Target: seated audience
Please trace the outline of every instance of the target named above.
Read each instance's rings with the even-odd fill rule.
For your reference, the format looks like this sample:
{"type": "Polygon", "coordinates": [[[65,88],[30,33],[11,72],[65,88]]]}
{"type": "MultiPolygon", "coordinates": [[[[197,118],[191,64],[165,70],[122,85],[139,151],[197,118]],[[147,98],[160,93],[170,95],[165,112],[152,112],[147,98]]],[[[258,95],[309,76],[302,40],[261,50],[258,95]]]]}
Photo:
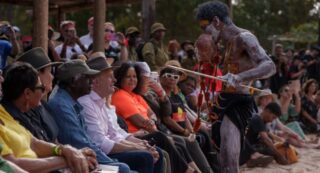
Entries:
{"type": "MultiPolygon", "coordinates": [[[[96,154],[90,149],[86,148],[79,150],[77,150],[69,145],[57,145],[40,140],[32,136],[32,134],[17,122],[13,118],[7,110],[1,104],[0,107],[0,138],[3,148],[1,155],[6,159],[16,164],[27,171],[34,172],[48,172],[65,168],[69,168],[74,172],[82,172],[87,173],[89,169],[94,169],[97,167],[96,154]]],[[[4,99],[10,102],[14,105],[15,111],[21,114],[40,105],[40,101],[45,90],[45,88],[40,80],[37,72],[31,65],[21,62],[17,62],[8,68],[5,73],[5,78],[3,84],[3,99],[4,99]]]]}
{"type": "Polygon", "coordinates": [[[318,121],[317,120],[317,116],[318,108],[315,101],[315,95],[317,91],[318,87],[318,85],[317,81],[313,79],[310,79],[304,83],[303,88],[303,92],[304,94],[301,100],[301,120],[303,124],[302,128],[307,132],[319,132],[320,130],[320,125],[318,121]]]}
{"type": "Polygon", "coordinates": [[[194,133],[192,125],[190,121],[187,117],[187,112],[186,107],[181,97],[177,88],[177,84],[182,74],[174,70],[169,68],[165,68],[160,71],[160,82],[162,86],[169,98],[171,105],[171,113],[164,117],[163,118],[163,122],[173,134],[185,137],[187,145],[189,145],[188,149],[193,159],[199,167],[202,172],[210,172],[212,171],[207,160],[198,143],[195,139],[199,133],[194,133]],[[194,147],[190,147],[191,144],[194,147]]]}
{"type": "Polygon", "coordinates": [[[163,172],[161,151],[158,153],[156,148],[146,144],[146,142],[136,138],[121,129],[117,123],[117,117],[115,113],[115,108],[111,105],[106,103],[106,98],[109,98],[113,94],[114,90],[113,83],[114,85],[115,79],[113,73],[113,68],[109,65],[104,57],[97,57],[91,59],[87,62],[88,66],[92,69],[101,71],[98,75],[94,76],[92,82],[92,89],[90,93],[79,98],[78,101],[83,107],[83,111],[84,117],[87,127],[88,134],[92,139],[102,150],[112,158],[113,158],[128,164],[130,168],[139,172],[140,173],[144,173],[157,172],[161,173],[163,172]]]}
{"type": "Polygon", "coordinates": [[[147,82],[142,79],[141,70],[138,66],[132,63],[123,63],[121,67],[116,71],[116,75],[117,81],[115,85],[119,88],[112,97],[112,104],[115,105],[117,114],[124,119],[129,128],[128,127],[128,131],[132,133],[139,134],[140,138],[150,140],[158,146],[164,149],[169,153],[172,164],[175,164],[172,171],[185,172],[191,172],[194,170],[191,168],[198,169],[196,165],[189,160],[190,156],[185,161],[176,150],[186,150],[181,147],[176,149],[171,143],[167,136],[162,133],[158,131],[156,124],[157,124],[157,117],[140,94],[144,92],[148,82],[147,82]]]}
{"type": "Polygon", "coordinates": [[[86,131],[86,125],[84,119],[82,112],[81,114],[82,107],[77,101],[78,98],[89,93],[91,88],[91,81],[90,76],[95,75],[99,73],[99,71],[93,70],[88,67],[82,60],[72,60],[65,63],[58,68],[57,73],[57,77],[59,81],[58,85],[58,89],[51,96],[48,103],[50,108],[54,111],[54,119],[56,120],[59,130],[61,131],[58,135],[58,139],[60,143],[65,144],[69,144],[77,148],[81,148],[86,147],[93,149],[97,155],[97,159],[100,164],[107,164],[119,166],[120,173],[129,173],[129,167],[125,164],[114,161],[107,156],[91,139],[88,135],[86,131]]]}

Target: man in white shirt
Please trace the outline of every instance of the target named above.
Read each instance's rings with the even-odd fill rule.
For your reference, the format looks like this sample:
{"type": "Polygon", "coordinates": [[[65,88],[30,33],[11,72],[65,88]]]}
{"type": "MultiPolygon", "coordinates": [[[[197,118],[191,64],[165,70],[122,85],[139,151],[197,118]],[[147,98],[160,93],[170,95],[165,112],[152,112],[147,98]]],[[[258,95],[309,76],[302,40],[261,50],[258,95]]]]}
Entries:
{"type": "Polygon", "coordinates": [[[93,32],[94,22],[94,18],[92,17],[88,19],[88,23],[87,25],[89,33],[81,37],[80,36],[80,41],[86,48],[87,50],[90,44],[91,45],[93,42],[93,32]]]}
{"type": "Polygon", "coordinates": [[[100,73],[92,79],[92,89],[90,93],[78,99],[79,103],[83,106],[83,113],[87,127],[87,132],[92,139],[102,150],[112,158],[118,159],[120,161],[128,164],[130,168],[139,172],[139,173],[146,172],[157,172],[161,173],[163,170],[163,159],[161,151],[147,144],[145,141],[135,138],[120,128],[117,122],[117,116],[114,107],[106,103],[107,98],[111,96],[114,91],[113,85],[116,80],[113,74],[113,68],[106,61],[105,57],[101,57],[91,58],[87,63],[91,69],[99,69],[100,73]]]}
{"type": "Polygon", "coordinates": [[[56,52],[59,54],[62,59],[69,60],[74,56],[80,55],[86,52],[86,48],[81,44],[80,40],[77,35],[74,21],[63,21],[60,26],[62,37],[63,35],[63,44],[61,44],[55,48],[56,52]]]}

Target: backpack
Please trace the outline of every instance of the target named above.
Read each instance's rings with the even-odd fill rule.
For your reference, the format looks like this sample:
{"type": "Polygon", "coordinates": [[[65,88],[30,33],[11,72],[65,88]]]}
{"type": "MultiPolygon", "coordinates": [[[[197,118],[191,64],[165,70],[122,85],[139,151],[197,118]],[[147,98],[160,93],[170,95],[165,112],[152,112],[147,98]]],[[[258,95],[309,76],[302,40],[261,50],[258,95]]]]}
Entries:
{"type": "Polygon", "coordinates": [[[155,45],[154,47],[154,44],[150,41],[146,41],[148,42],[143,42],[138,45],[136,49],[136,52],[138,57],[138,61],[145,61],[145,59],[144,59],[142,51],[145,45],[145,44],[150,43],[153,45],[154,49],[155,54],[157,54],[157,50],[158,51],[156,47],[155,45]]]}

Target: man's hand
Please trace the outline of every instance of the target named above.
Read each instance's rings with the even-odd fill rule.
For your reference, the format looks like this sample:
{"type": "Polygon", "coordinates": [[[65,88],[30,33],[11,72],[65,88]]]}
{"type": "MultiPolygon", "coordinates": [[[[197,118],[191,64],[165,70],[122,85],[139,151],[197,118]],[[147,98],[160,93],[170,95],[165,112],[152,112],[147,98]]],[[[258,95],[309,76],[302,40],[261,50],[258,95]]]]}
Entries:
{"type": "Polygon", "coordinates": [[[97,168],[98,164],[96,157],[96,153],[91,149],[86,147],[86,148],[81,149],[82,154],[84,155],[86,159],[89,166],[90,170],[93,170],[97,168]]]}
{"type": "Polygon", "coordinates": [[[159,160],[159,156],[160,157],[158,152],[154,146],[147,148],[147,150],[153,157],[153,163],[155,163],[159,160]]]}
{"type": "Polygon", "coordinates": [[[150,80],[149,86],[151,87],[158,96],[159,97],[161,98],[165,96],[165,94],[166,94],[164,90],[160,84],[153,80],[150,80]]]}
{"type": "Polygon", "coordinates": [[[125,45],[125,37],[123,33],[119,32],[117,32],[116,35],[118,38],[118,40],[117,40],[120,45],[123,46],[125,45]]]}
{"type": "Polygon", "coordinates": [[[61,147],[62,153],[62,155],[66,160],[68,167],[71,171],[71,172],[78,173],[88,173],[89,171],[88,163],[85,156],[83,154],[81,150],[78,150],[69,145],[65,145],[61,147]]]}
{"type": "Polygon", "coordinates": [[[225,74],[226,75],[219,77],[222,79],[226,81],[229,86],[235,87],[239,86],[241,81],[239,76],[235,74],[229,73],[225,74]]]}
{"type": "Polygon", "coordinates": [[[12,26],[8,26],[8,30],[5,34],[8,36],[10,40],[15,40],[16,39],[16,35],[14,30],[12,26]]]}

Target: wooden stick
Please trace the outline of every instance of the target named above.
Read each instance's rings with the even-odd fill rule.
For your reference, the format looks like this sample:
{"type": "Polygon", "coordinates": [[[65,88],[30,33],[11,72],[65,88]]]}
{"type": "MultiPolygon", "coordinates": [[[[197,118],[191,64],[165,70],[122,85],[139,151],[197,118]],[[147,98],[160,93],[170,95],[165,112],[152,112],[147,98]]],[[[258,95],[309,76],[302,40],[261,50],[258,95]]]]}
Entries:
{"type": "MultiPolygon", "coordinates": [[[[170,65],[167,65],[167,67],[180,71],[186,72],[192,74],[199,76],[200,76],[212,79],[218,80],[223,82],[227,82],[227,81],[219,77],[209,75],[194,71],[186,69],[183,68],[170,65]]],[[[264,92],[270,94],[269,92],[259,89],[254,87],[241,84],[239,85],[242,87],[247,88],[254,91],[259,92],[264,92]]]]}

